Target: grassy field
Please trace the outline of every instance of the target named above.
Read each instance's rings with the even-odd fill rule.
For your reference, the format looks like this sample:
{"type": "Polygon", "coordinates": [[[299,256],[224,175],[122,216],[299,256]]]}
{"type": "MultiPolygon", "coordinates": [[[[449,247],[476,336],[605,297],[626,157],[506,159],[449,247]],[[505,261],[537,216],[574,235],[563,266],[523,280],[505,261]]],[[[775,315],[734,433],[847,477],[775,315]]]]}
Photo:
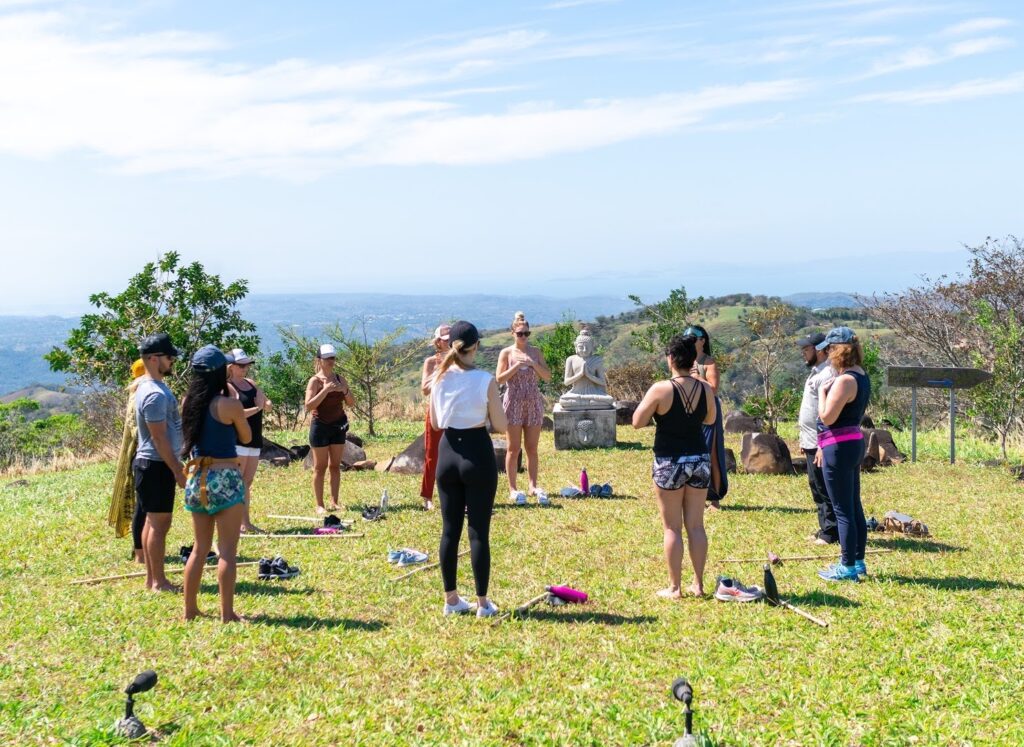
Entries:
{"type": "MultiPolygon", "coordinates": [[[[0,655],[0,744],[107,744],[130,677],[151,666],[160,674],[156,689],[140,697],[137,713],[171,745],[263,744],[328,745],[669,745],[682,731],[681,707],[668,695],[671,680],[684,674],[694,683],[698,724],[711,744],[730,745],[1022,744],[1024,581],[1016,543],[1024,532],[1024,486],[1002,469],[942,464],[940,451],[931,459],[865,474],[863,492],[869,515],[896,508],[923,519],[935,536],[925,541],[872,535],[869,546],[895,551],[869,558],[870,582],[829,586],[815,577],[816,563],[789,563],[776,572],[782,595],[832,622],[827,631],[772,607],[727,605],[709,599],[666,602],[653,595],[667,581],[648,471],[652,433],[620,428],[617,450],[555,453],[549,432],[542,438],[542,483],[553,491],[573,481],[585,465],[594,481],[614,483],[614,499],[559,500],[549,509],[497,507],[493,528],[493,599],[505,609],[536,595],[544,583],[566,583],[589,591],[593,601],[584,608],[540,608],[525,618],[493,627],[475,619],[443,619],[440,574],[431,570],[397,583],[384,555],[389,547],[412,546],[436,554],[440,516],[418,510],[418,478],[364,473],[343,475],[343,501],[350,513],[388,487],[397,503],[385,521],[359,527],[367,536],[350,540],[242,540],[243,560],[280,552],[304,572],[291,582],[259,582],[252,567],[240,569],[237,609],[258,619],[249,625],[223,626],[211,620],[182,623],[180,596],[145,594],[138,579],[84,587],[67,584],[74,578],[133,571],[129,539],[115,540],[104,522],[113,467],[107,463],[0,485],[3,646],[0,655]]],[[[803,478],[737,475],[723,511],[706,517],[710,541],[709,589],[721,559],[766,553],[805,554],[815,521],[803,478]]],[[[287,468],[260,467],[254,511],[260,524],[291,531],[297,525],[264,519],[266,513],[311,514],[309,475],[297,464],[287,468]]],[[[368,444],[370,458],[385,458],[404,446],[418,424],[389,424],[385,437],[368,444]]],[[[186,514],[178,510],[168,549],[191,542],[186,514]]],[[[731,565],[741,581],[761,583],[759,565],[731,565]]],[[[209,574],[200,605],[214,611],[216,587],[209,574]]],[[[464,594],[472,591],[468,561],[459,566],[464,594]]]]}

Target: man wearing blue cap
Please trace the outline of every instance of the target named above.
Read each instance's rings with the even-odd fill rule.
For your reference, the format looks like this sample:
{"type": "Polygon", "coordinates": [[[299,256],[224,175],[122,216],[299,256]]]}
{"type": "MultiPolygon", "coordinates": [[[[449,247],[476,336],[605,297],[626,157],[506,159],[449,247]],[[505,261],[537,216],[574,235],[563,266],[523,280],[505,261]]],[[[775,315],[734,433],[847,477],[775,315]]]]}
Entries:
{"type": "Polygon", "coordinates": [[[827,359],[827,349],[818,350],[817,346],[826,339],[823,333],[813,333],[797,341],[809,372],[805,382],[798,420],[800,446],[807,460],[808,481],[813,501],[816,505],[819,530],[809,537],[815,544],[826,545],[838,542],[838,529],[834,509],[827,493],[822,468],[816,464],[817,446],[817,424],[820,387],[834,378],[834,373],[827,359]]]}
{"type": "Polygon", "coordinates": [[[146,588],[154,592],[179,590],[166,577],[164,567],[166,537],[171,525],[176,486],[185,488],[185,476],[179,456],[183,441],[181,421],[176,398],[163,379],[172,371],[175,360],[180,354],[166,333],[158,333],[145,338],[138,347],[146,373],[140,380],[135,397],[135,412],[138,431],[138,446],[133,464],[133,469],[137,499],[147,513],[142,535],[144,556],[146,565],[146,588]]]}

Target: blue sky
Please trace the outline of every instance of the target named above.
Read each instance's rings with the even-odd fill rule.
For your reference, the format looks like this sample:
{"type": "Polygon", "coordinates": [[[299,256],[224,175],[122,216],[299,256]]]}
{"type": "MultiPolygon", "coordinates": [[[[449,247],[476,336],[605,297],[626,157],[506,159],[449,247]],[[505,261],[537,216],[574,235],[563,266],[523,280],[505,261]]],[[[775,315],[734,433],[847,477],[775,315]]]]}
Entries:
{"type": "Polygon", "coordinates": [[[648,0],[538,0],[534,2],[148,2],[0,0],[0,240],[6,269],[0,276],[0,313],[82,311],[89,292],[120,289],[142,263],[172,248],[228,277],[247,277],[254,292],[355,291],[658,295],[683,284],[693,293],[888,290],[965,265],[962,245],[1021,231],[1024,98],[1023,13],[1021,3],[906,0],[791,0],[787,2],[655,2],[648,0]]]}

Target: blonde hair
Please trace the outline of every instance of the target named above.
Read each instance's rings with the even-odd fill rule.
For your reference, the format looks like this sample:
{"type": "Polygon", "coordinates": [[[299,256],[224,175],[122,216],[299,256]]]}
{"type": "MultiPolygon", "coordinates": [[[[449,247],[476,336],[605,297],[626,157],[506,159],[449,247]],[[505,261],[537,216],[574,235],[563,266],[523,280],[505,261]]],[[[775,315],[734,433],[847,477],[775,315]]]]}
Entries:
{"type": "Polygon", "coordinates": [[[529,323],[526,318],[524,312],[520,311],[517,311],[514,316],[513,320],[510,327],[511,331],[516,331],[516,328],[520,326],[525,326],[529,328],[529,323]]]}
{"type": "Polygon", "coordinates": [[[455,363],[464,370],[469,370],[475,368],[474,364],[468,360],[468,352],[480,343],[475,343],[463,352],[465,346],[462,340],[458,339],[452,342],[450,349],[438,365],[434,375],[434,384],[440,381],[450,367],[455,363]]]}

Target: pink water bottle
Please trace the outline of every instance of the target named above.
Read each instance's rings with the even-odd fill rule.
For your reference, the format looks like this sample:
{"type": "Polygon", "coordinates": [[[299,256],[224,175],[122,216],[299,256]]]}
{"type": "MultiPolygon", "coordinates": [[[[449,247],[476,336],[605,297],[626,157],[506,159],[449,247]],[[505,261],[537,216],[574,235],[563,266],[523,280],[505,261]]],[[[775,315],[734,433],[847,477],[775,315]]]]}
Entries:
{"type": "Polygon", "coordinates": [[[589,494],[589,479],[585,467],[581,469],[580,478],[580,487],[583,494],[589,494]]]}

